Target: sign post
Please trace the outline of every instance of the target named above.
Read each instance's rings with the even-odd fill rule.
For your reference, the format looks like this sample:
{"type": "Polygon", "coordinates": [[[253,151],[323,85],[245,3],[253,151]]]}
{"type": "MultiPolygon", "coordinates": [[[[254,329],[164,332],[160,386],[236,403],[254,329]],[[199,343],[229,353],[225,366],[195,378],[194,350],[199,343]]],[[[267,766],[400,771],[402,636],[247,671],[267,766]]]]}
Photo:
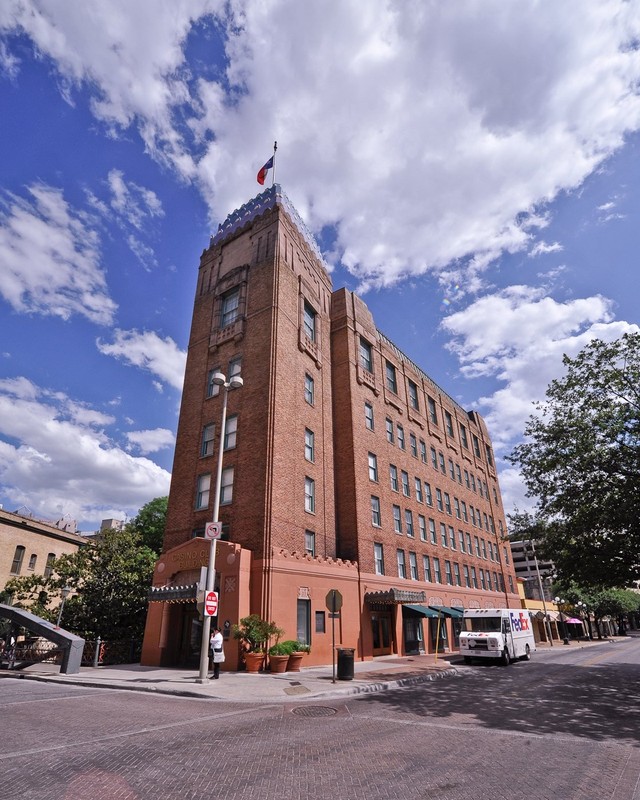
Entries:
{"type": "Polygon", "coordinates": [[[332,682],[334,685],[336,681],[335,668],[336,661],[335,656],[335,620],[339,613],[342,606],[343,600],[341,593],[335,589],[330,589],[325,598],[327,610],[328,608],[332,622],[332,682]]]}

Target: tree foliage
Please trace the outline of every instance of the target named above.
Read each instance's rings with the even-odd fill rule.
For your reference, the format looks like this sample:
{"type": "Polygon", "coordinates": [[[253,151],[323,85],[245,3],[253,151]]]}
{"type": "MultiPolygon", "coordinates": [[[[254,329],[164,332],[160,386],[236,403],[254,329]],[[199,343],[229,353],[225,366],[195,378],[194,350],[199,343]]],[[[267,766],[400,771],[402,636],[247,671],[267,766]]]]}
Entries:
{"type": "Polygon", "coordinates": [[[136,516],[127,525],[130,529],[139,533],[143,544],[159,555],[162,550],[164,531],[165,531],[168,497],[157,497],[142,507],[136,516]]]}
{"type": "Polygon", "coordinates": [[[164,530],[164,521],[161,514],[162,508],[166,509],[166,498],[158,498],[143,507],[137,517],[121,531],[109,529],[103,532],[93,541],[72,554],[64,555],[54,561],[51,576],[35,575],[12,579],[4,590],[12,593],[14,603],[50,621],[55,621],[59,612],[62,587],[69,586],[73,591],[64,604],[62,626],[86,638],[92,639],[99,636],[104,640],[118,640],[140,637],[143,633],[147,608],[147,596],[158,552],[148,545],[157,541],[158,532],[164,530]]]}
{"type": "Polygon", "coordinates": [[[537,404],[536,413],[527,421],[525,441],[514,449],[509,460],[520,468],[530,496],[538,499],[538,516],[548,524],[544,534],[544,549],[547,556],[552,558],[562,578],[587,587],[625,587],[640,577],[640,334],[633,333],[613,342],[593,341],[574,358],[564,357],[565,376],[552,382],[547,390],[546,401],[537,404]]]}

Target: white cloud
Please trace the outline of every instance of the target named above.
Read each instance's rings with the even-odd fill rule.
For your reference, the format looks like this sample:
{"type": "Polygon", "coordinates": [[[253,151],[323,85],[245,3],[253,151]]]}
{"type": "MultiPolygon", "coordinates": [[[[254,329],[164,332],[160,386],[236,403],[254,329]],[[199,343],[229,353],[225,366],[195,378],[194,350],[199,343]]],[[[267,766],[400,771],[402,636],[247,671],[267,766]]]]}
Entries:
{"type": "Polygon", "coordinates": [[[72,315],[81,315],[98,324],[110,324],[117,307],[109,296],[100,263],[99,238],[90,218],[74,209],[66,202],[60,190],[43,184],[34,184],[29,187],[30,200],[9,195],[0,211],[0,293],[15,310],[24,313],[36,313],[58,316],[68,320],[72,315]]]}
{"type": "Polygon", "coordinates": [[[150,153],[185,179],[198,181],[216,222],[257,188],[254,175],[269,155],[273,138],[279,141],[277,175],[296,206],[314,229],[335,226],[335,259],[340,258],[366,288],[466,259],[473,284],[494,257],[528,247],[535,227],[545,223],[544,206],[562,190],[575,188],[640,125],[640,99],[634,88],[640,78],[640,62],[632,46],[640,34],[637,4],[616,0],[545,0],[525,6],[501,2],[428,4],[407,0],[235,0],[231,3],[185,0],[169,3],[86,0],[79,6],[12,0],[0,13],[0,27],[27,32],[41,52],[51,57],[69,87],[83,83],[92,93],[92,112],[117,131],[136,125],[150,153]],[[211,68],[185,62],[185,43],[196,26],[224,39],[227,70],[219,79],[211,68]]]}
{"type": "Polygon", "coordinates": [[[127,438],[131,444],[137,447],[143,455],[155,452],[172,446],[175,442],[175,437],[172,431],[162,428],[158,428],[153,430],[131,431],[126,434],[127,438]]]}
{"type": "Polygon", "coordinates": [[[97,340],[97,347],[101,353],[115,357],[135,366],[143,368],[174,388],[181,389],[183,381],[186,358],[186,353],[180,350],[176,344],[170,337],[162,338],[154,332],[148,331],[140,332],[135,330],[127,331],[115,329],[113,343],[107,343],[101,340],[97,340]]]}
{"type": "Polygon", "coordinates": [[[12,498],[16,506],[23,504],[45,517],[69,515],[78,520],[99,519],[114,508],[133,513],[155,496],[167,495],[170,475],[147,458],[135,458],[116,445],[103,428],[113,421],[111,417],[74,400],[61,393],[43,390],[24,378],[0,381],[0,452],[0,488],[3,494],[12,498]]]}
{"type": "Polygon", "coordinates": [[[537,257],[535,256],[556,252],[561,252],[564,248],[560,243],[556,242],[550,244],[542,241],[540,241],[533,247],[529,253],[529,257],[537,257]]]}
{"type": "Polygon", "coordinates": [[[113,210],[135,228],[141,229],[146,216],[157,217],[164,217],[164,211],[160,200],[153,191],[140,186],[132,182],[126,183],[123,173],[119,170],[114,169],[109,172],[108,179],[108,184],[112,194],[110,204],[113,210]]]}

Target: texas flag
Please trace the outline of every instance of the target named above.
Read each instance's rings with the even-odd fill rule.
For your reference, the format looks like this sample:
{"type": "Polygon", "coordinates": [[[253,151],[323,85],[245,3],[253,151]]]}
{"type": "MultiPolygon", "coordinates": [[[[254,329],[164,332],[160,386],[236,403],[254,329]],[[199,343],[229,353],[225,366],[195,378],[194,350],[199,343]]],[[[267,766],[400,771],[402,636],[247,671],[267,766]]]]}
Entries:
{"type": "Polygon", "coordinates": [[[268,170],[273,168],[274,159],[273,155],[263,166],[259,171],[257,175],[257,181],[260,185],[264,185],[268,170]]]}

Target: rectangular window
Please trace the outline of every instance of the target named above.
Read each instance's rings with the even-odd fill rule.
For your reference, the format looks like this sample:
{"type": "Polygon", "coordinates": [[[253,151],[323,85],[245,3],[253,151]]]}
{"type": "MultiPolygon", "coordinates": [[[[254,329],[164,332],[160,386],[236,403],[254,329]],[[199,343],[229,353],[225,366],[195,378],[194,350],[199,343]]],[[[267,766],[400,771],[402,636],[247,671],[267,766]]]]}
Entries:
{"type": "Polygon", "coordinates": [[[381,527],[380,503],[379,498],[375,496],[371,496],[372,523],[373,526],[377,527],[381,527]]]}
{"type": "Polygon", "coordinates": [[[310,627],[311,623],[310,608],[311,605],[310,600],[302,599],[297,599],[297,623],[296,640],[306,645],[311,645],[311,636],[310,627]]]}
{"type": "Polygon", "coordinates": [[[509,559],[509,552],[506,546],[503,546],[504,561],[508,566],[510,562],[509,559]]]}
{"type": "Polygon", "coordinates": [[[220,373],[220,368],[216,367],[208,372],[207,381],[207,398],[213,397],[218,395],[220,390],[220,385],[214,382],[213,378],[216,374],[220,373]]]}
{"type": "Polygon", "coordinates": [[[326,633],[326,613],[323,611],[315,611],[315,633],[326,633]]]}
{"type": "Polygon", "coordinates": [[[395,394],[397,394],[397,381],[396,370],[395,366],[388,361],[385,361],[385,367],[386,385],[389,390],[395,394]]]}
{"type": "Polygon", "coordinates": [[[47,557],[46,563],[44,571],[44,578],[47,579],[51,577],[53,570],[53,568],[56,557],[54,553],[49,553],[47,557]]]}
{"type": "Polygon", "coordinates": [[[478,584],[476,570],[472,565],[471,570],[471,574],[472,584],[473,588],[477,589],[478,588],[478,584]]]}
{"type": "Polygon", "coordinates": [[[462,515],[463,520],[468,523],[468,517],[467,506],[465,501],[461,501],[462,515]]]}
{"type": "Polygon", "coordinates": [[[460,465],[456,463],[456,478],[459,484],[462,484],[462,475],[460,465]]]}
{"type": "Polygon", "coordinates": [[[472,542],[470,534],[466,531],[465,536],[467,547],[467,552],[471,555],[473,551],[472,548],[472,542]]]}
{"type": "Polygon", "coordinates": [[[454,499],[454,507],[455,515],[457,519],[461,519],[460,503],[459,499],[454,496],[453,501],[454,499]]]}
{"type": "Polygon", "coordinates": [[[399,491],[398,474],[396,466],[390,463],[390,479],[391,489],[397,492],[399,491]]]}
{"type": "Polygon", "coordinates": [[[229,378],[236,376],[241,374],[242,360],[242,356],[236,356],[229,361],[228,368],[228,374],[229,378]]]}
{"type": "Polygon", "coordinates": [[[209,456],[213,454],[214,446],[214,438],[215,424],[210,424],[205,426],[204,426],[202,434],[201,445],[201,457],[209,456]]]}
{"type": "Polygon", "coordinates": [[[448,585],[453,585],[452,573],[451,562],[445,559],[445,580],[448,585]]]}
{"type": "Polygon", "coordinates": [[[367,340],[360,336],[359,352],[361,368],[371,373],[373,372],[373,352],[372,345],[367,340]]]}
{"type": "Polygon", "coordinates": [[[425,503],[429,506],[433,506],[433,499],[431,487],[429,483],[425,481],[424,485],[425,497],[425,503]]]}
{"type": "Polygon", "coordinates": [[[377,482],[378,480],[377,459],[376,455],[372,453],[368,453],[368,459],[369,479],[372,481],[377,482]]]}
{"type": "Polygon", "coordinates": [[[235,322],[238,315],[240,292],[240,287],[237,287],[222,295],[220,328],[223,328],[235,322]]]}
{"type": "Polygon", "coordinates": [[[381,575],[385,574],[384,568],[383,545],[380,543],[374,543],[374,562],[375,574],[381,575]]]}
{"type": "Polygon", "coordinates": [[[438,468],[438,462],[436,449],[434,447],[430,447],[430,452],[432,465],[435,470],[439,469],[438,468]]]}
{"type": "Polygon", "coordinates": [[[316,553],[315,538],[315,533],[306,529],[305,534],[305,553],[315,558],[316,553]]]}
{"type": "Polygon", "coordinates": [[[483,518],[484,528],[488,533],[489,531],[489,525],[488,516],[484,511],[483,513],[483,518]]]}
{"type": "Polygon", "coordinates": [[[305,511],[309,513],[315,513],[315,481],[309,477],[305,477],[305,511]]]}
{"type": "Polygon", "coordinates": [[[311,462],[315,462],[314,433],[310,430],[305,428],[304,439],[304,447],[305,459],[311,462]]]}
{"type": "Polygon", "coordinates": [[[440,562],[439,558],[433,558],[434,577],[436,583],[442,583],[442,576],[441,571],[440,562]]]}
{"type": "Polygon", "coordinates": [[[418,388],[416,384],[408,378],[408,394],[410,406],[417,411],[419,409],[418,398],[418,388]]]}
{"type": "Polygon", "coordinates": [[[451,480],[454,481],[455,479],[455,472],[454,463],[453,461],[450,457],[448,460],[449,472],[451,480]]]}
{"type": "Polygon", "coordinates": [[[365,427],[369,430],[374,431],[374,412],[373,407],[369,402],[365,402],[364,406],[365,420],[365,427]]]}
{"type": "Polygon", "coordinates": [[[417,444],[417,440],[415,434],[410,433],[409,438],[411,455],[416,458],[418,457],[417,444]]]}
{"type": "Polygon", "coordinates": [[[468,441],[467,432],[466,427],[462,424],[460,424],[460,439],[463,446],[467,449],[469,448],[468,441]]]}
{"type": "Polygon", "coordinates": [[[452,512],[450,496],[446,491],[444,494],[445,508],[445,510],[448,515],[452,515],[452,512]]]}
{"type": "Polygon", "coordinates": [[[482,557],[485,561],[487,558],[486,543],[484,539],[481,540],[482,557]]]}
{"type": "Polygon", "coordinates": [[[454,563],[453,565],[454,571],[454,579],[455,585],[460,586],[461,586],[461,581],[460,568],[458,563],[454,563]]]}
{"type": "Polygon", "coordinates": [[[464,472],[465,484],[467,488],[470,488],[470,478],[468,470],[465,469],[464,472]]]}
{"type": "Polygon", "coordinates": [[[21,571],[22,566],[26,549],[23,545],[16,546],[12,563],[10,570],[10,574],[15,575],[19,575],[21,571]]]}
{"type": "Polygon", "coordinates": [[[438,510],[440,511],[444,511],[442,492],[439,488],[436,488],[436,505],[438,510]]]}
{"type": "Polygon", "coordinates": [[[456,542],[455,531],[453,527],[452,526],[448,526],[449,539],[450,547],[453,550],[457,549],[456,548],[456,542]]]}
{"type": "Polygon", "coordinates": [[[485,580],[484,571],[481,569],[479,569],[480,588],[485,591],[485,580]]]}
{"type": "Polygon", "coordinates": [[[454,438],[454,432],[452,415],[448,411],[444,411],[445,427],[447,433],[450,437],[454,438]]]}
{"type": "Polygon", "coordinates": [[[207,508],[209,504],[210,487],[211,479],[211,474],[208,474],[199,475],[197,485],[196,504],[195,506],[197,510],[200,509],[207,508]]]}
{"type": "Polygon", "coordinates": [[[402,491],[404,495],[408,497],[410,496],[409,481],[409,477],[407,472],[403,470],[402,472],[401,470],[402,491]]]}
{"type": "Polygon", "coordinates": [[[429,418],[432,423],[436,425],[438,424],[436,405],[434,399],[427,395],[427,405],[429,418]]]}
{"type": "Polygon", "coordinates": [[[236,448],[237,431],[238,419],[236,415],[227,417],[225,426],[224,447],[225,451],[236,448]]]}
{"type": "Polygon", "coordinates": [[[447,529],[445,523],[440,523],[440,534],[441,544],[444,548],[448,547],[448,542],[447,529]]]}
{"type": "Polygon", "coordinates": [[[481,552],[480,548],[479,537],[478,536],[474,536],[474,540],[475,550],[476,555],[479,559],[481,556],[481,552]]]}
{"type": "Polygon", "coordinates": [[[439,451],[438,458],[438,459],[440,470],[443,475],[446,475],[446,471],[445,458],[443,453],[439,451]]]}
{"type": "Polygon", "coordinates": [[[315,309],[305,300],[303,308],[303,327],[305,335],[311,342],[315,342],[317,333],[316,329],[317,321],[317,315],[315,309]]]}
{"type": "Polygon", "coordinates": [[[465,552],[466,551],[465,544],[464,534],[462,530],[459,530],[458,533],[459,545],[461,552],[465,552]]]}
{"type": "Polygon", "coordinates": [[[309,374],[305,374],[304,394],[305,400],[309,405],[314,405],[314,380],[309,374]]]}
{"type": "Polygon", "coordinates": [[[406,574],[405,555],[403,549],[397,549],[397,559],[398,573],[398,577],[402,578],[406,578],[406,574]]]}
{"type": "Polygon", "coordinates": [[[394,444],[394,432],[393,423],[391,419],[387,417],[385,421],[386,433],[387,439],[389,443],[394,444]]]}
{"type": "Polygon", "coordinates": [[[426,444],[424,440],[420,439],[420,457],[422,462],[426,464],[427,462],[427,455],[426,444]]]}
{"type": "Polygon", "coordinates": [[[393,516],[394,530],[397,533],[402,533],[402,529],[401,510],[399,506],[394,504],[392,507],[393,516]]]}
{"type": "Polygon", "coordinates": [[[491,448],[487,445],[485,444],[486,457],[487,463],[490,467],[493,467],[493,458],[491,448]]]}
{"type": "Polygon", "coordinates": [[[432,582],[431,565],[429,556],[425,555],[423,557],[423,565],[425,580],[427,582],[432,582]]]}
{"type": "Polygon", "coordinates": [[[405,509],[405,521],[406,533],[408,537],[412,538],[414,537],[413,516],[412,511],[408,509],[405,509]]]}
{"type": "Polygon", "coordinates": [[[470,588],[471,587],[469,571],[469,567],[467,565],[463,565],[464,584],[466,588],[470,588]]]}
{"type": "Polygon", "coordinates": [[[222,470],[221,484],[220,503],[223,505],[232,503],[233,493],[234,471],[234,467],[229,467],[222,470]]]}
{"type": "Polygon", "coordinates": [[[409,552],[409,573],[410,579],[415,580],[419,580],[417,562],[417,557],[415,552],[409,552]]]}
{"type": "Polygon", "coordinates": [[[479,443],[478,437],[474,434],[472,434],[472,438],[474,454],[475,454],[477,458],[481,458],[480,448],[479,443]]]}
{"type": "Polygon", "coordinates": [[[32,571],[35,569],[37,559],[37,555],[33,553],[30,557],[29,563],[28,565],[28,569],[32,571]]]}
{"type": "Polygon", "coordinates": [[[437,539],[435,519],[429,518],[429,533],[430,541],[433,545],[437,544],[437,539]]]}
{"type": "Polygon", "coordinates": [[[419,503],[423,503],[422,486],[422,482],[420,478],[416,477],[415,476],[414,481],[416,501],[419,503]]]}
{"type": "Polygon", "coordinates": [[[418,515],[419,532],[420,540],[426,543],[427,539],[426,526],[426,521],[424,515],[418,515]]]}
{"type": "Polygon", "coordinates": [[[398,445],[400,449],[405,450],[405,439],[403,427],[399,424],[397,427],[397,433],[398,445]]]}

